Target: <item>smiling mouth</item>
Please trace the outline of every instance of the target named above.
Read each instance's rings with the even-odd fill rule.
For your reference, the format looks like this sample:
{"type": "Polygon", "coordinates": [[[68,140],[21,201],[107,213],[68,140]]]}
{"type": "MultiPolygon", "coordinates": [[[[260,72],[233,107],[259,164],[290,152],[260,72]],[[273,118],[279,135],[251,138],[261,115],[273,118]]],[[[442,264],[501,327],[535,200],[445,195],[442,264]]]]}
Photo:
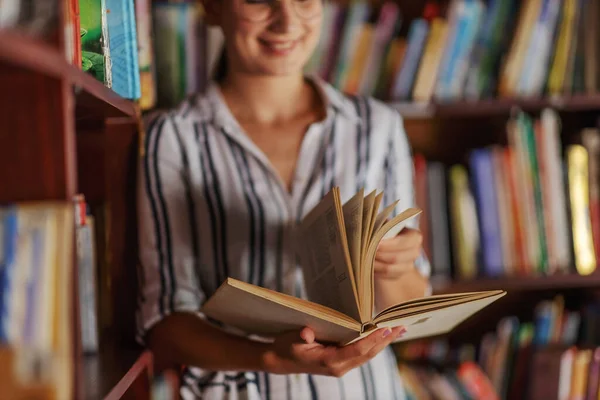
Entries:
{"type": "Polygon", "coordinates": [[[299,43],[299,39],[295,40],[275,42],[276,41],[270,41],[259,39],[260,43],[266,47],[270,50],[279,53],[286,53],[292,50],[299,43]]]}

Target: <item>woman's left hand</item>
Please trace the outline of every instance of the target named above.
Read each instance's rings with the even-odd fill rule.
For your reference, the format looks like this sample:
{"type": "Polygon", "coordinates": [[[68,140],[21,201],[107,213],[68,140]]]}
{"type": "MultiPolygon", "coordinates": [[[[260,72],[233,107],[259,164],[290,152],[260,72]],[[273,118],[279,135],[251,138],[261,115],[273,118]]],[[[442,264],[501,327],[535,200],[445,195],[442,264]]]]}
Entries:
{"type": "Polygon", "coordinates": [[[415,268],[415,261],[421,256],[421,248],[423,240],[422,234],[418,230],[405,228],[395,237],[381,241],[377,249],[374,266],[375,279],[396,279],[415,268]]]}

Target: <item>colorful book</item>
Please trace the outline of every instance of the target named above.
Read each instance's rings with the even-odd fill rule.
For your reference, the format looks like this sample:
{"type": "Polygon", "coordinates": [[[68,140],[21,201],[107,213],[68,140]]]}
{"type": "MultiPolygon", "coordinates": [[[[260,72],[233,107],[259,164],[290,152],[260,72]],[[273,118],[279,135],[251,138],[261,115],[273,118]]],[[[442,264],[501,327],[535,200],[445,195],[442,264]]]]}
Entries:
{"type": "Polygon", "coordinates": [[[569,184],[569,190],[574,248],[575,264],[578,272],[583,275],[591,274],[596,268],[596,259],[593,242],[591,222],[589,214],[589,164],[588,154],[585,148],[580,145],[569,145],[566,150],[568,168],[569,184]]]}
{"type": "Polygon", "coordinates": [[[141,110],[147,110],[153,108],[156,104],[156,86],[155,65],[153,43],[152,17],[150,0],[135,0],[135,9],[138,46],[138,56],[140,79],[140,87],[141,91],[140,106],[141,110]]]}
{"type": "Polygon", "coordinates": [[[137,37],[135,19],[134,0],[105,0],[107,8],[107,17],[111,60],[112,64],[112,76],[113,82],[112,89],[124,98],[138,100],[141,95],[137,43],[137,37]]]}
{"type": "Polygon", "coordinates": [[[82,70],[92,75],[106,86],[112,88],[112,81],[111,62],[108,31],[107,17],[106,13],[107,9],[105,0],[79,0],[80,10],[81,45],[82,49],[82,70]]]}

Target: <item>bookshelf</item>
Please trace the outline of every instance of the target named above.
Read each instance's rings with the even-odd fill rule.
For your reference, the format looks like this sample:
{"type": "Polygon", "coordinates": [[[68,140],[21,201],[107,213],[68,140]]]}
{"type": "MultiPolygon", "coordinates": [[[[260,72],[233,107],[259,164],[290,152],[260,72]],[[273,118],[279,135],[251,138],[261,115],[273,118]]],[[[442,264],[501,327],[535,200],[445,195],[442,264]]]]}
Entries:
{"type": "MultiPolygon", "coordinates": [[[[152,372],[152,356],[133,344],[134,297],[136,282],[135,272],[136,252],[134,193],[136,156],[139,148],[136,109],[133,102],[123,99],[89,75],[69,64],[58,46],[51,43],[41,42],[12,31],[0,30],[0,118],[0,178],[3,183],[0,193],[0,203],[47,201],[52,200],[71,204],[73,195],[83,192],[89,204],[106,210],[108,235],[106,247],[111,289],[108,303],[114,326],[103,331],[103,338],[118,338],[113,342],[101,343],[98,355],[82,355],[79,339],[78,296],[76,288],[72,296],[74,375],[73,398],[97,399],[117,399],[126,396],[133,398],[144,393],[149,397],[149,384],[152,372]]],[[[8,367],[13,356],[11,348],[1,348],[1,365],[8,367]]],[[[45,398],[48,388],[26,388],[36,398],[45,398]]],[[[0,379],[0,387],[12,384],[0,379]]],[[[77,282],[77,267],[71,279],[77,282]]]]}
{"type": "Polygon", "coordinates": [[[520,276],[508,277],[475,279],[470,281],[463,281],[459,280],[451,283],[433,285],[433,289],[435,294],[489,290],[501,288],[511,293],[518,292],[522,293],[526,292],[561,291],[598,289],[600,286],[600,273],[596,273],[586,276],[575,274],[560,274],[545,276],[520,276]]]}
{"type": "Polygon", "coordinates": [[[3,63],[44,76],[62,80],[71,87],[76,94],[77,118],[102,117],[135,117],[136,113],[133,103],[120,97],[113,91],[107,88],[88,74],[69,64],[63,55],[53,49],[51,45],[42,43],[23,35],[5,30],[0,37],[0,59],[3,63]]]}
{"type": "Polygon", "coordinates": [[[580,94],[567,97],[545,98],[507,98],[489,99],[478,101],[465,101],[465,100],[443,103],[423,104],[399,102],[390,102],[391,106],[398,110],[405,120],[425,120],[435,118],[447,119],[452,118],[483,118],[509,115],[515,108],[528,112],[535,113],[549,107],[562,112],[570,113],[596,111],[600,108],[600,94],[580,94]]]}

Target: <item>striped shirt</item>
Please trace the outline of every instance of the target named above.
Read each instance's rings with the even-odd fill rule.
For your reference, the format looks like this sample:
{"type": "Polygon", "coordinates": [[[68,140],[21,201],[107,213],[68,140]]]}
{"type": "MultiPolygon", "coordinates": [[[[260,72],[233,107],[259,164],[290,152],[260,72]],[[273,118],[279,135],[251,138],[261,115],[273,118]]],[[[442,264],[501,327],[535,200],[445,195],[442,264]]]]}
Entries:
{"type": "MultiPolygon", "coordinates": [[[[413,168],[411,155],[401,118],[397,112],[373,99],[348,97],[316,78],[315,83],[326,106],[326,118],[310,125],[303,138],[291,190],[286,189],[267,157],[245,133],[230,112],[216,84],[212,83],[206,91],[183,102],[178,108],[161,114],[146,125],[145,156],[141,158],[138,194],[140,271],[140,292],[138,312],[139,340],[159,320],[175,310],[197,312],[227,276],[296,296],[305,297],[302,276],[292,242],[293,229],[307,212],[334,186],[340,186],[343,202],[351,197],[362,187],[367,191],[384,190],[384,204],[401,199],[395,213],[413,205],[413,168]]],[[[392,352],[388,348],[368,363],[338,378],[302,374],[279,375],[250,371],[244,373],[207,371],[191,366],[184,371],[181,392],[184,399],[405,399],[392,352]]],[[[425,275],[429,274],[429,263],[423,257],[415,265],[425,275]]]]}

